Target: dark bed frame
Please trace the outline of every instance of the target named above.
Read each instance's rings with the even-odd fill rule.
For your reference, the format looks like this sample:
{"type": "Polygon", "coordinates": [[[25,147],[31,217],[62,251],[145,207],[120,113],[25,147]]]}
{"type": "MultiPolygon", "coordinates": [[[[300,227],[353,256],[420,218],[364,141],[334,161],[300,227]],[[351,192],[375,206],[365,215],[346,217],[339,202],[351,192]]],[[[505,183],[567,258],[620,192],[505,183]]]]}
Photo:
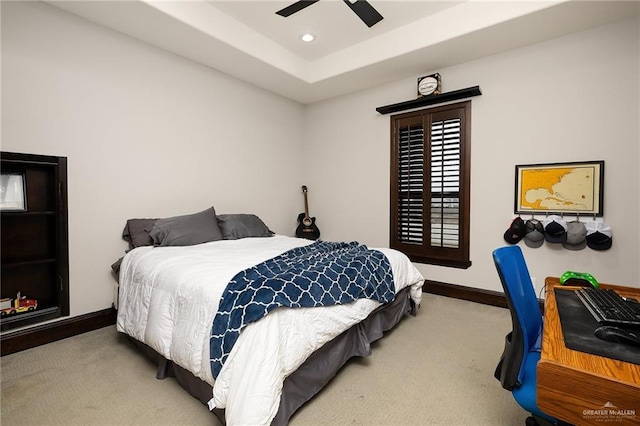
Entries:
{"type": "MultiPolygon", "coordinates": [[[[365,357],[371,354],[371,343],[381,338],[384,332],[392,328],[407,314],[416,315],[416,307],[410,296],[410,288],[405,288],[399,292],[393,301],[379,307],[360,323],[356,324],[324,345],[316,351],[293,373],[285,379],[278,412],[271,425],[286,425],[293,414],[323,388],[337,373],[342,366],[353,356],[365,357]]],[[[212,387],[183,368],[164,358],[145,344],[131,338],[136,345],[158,365],[156,378],[175,377],[180,385],[190,394],[206,405],[212,396],[212,387]]],[[[224,409],[214,409],[213,413],[226,425],[224,409]]]]}

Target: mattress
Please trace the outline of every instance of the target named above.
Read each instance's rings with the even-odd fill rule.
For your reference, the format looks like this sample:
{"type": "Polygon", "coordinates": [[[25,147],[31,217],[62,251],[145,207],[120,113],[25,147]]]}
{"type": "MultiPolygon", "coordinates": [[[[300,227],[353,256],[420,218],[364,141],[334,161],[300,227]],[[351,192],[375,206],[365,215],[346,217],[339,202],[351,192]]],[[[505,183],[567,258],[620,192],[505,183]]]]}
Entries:
{"type": "MultiPolygon", "coordinates": [[[[184,247],[139,247],[129,252],[122,261],[120,272],[117,329],[150,347],[158,353],[212,386],[214,390],[208,407],[225,409],[227,424],[269,424],[277,413],[284,379],[299,367],[311,354],[336,336],[367,317],[380,303],[365,298],[349,304],[317,308],[277,309],[259,321],[245,327],[216,380],[212,378],[209,360],[209,338],[212,324],[220,298],[228,282],[239,272],[291,249],[314,243],[309,240],[276,235],[268,238],[246,238],[238,240],[225,240],[184,247]]],[[[421,287],[424,279],[404,254],[394,250],[380,248],[391,264],[396,292],[409,286],[413,302],[419,305],[422,296],[421,287]]]]}

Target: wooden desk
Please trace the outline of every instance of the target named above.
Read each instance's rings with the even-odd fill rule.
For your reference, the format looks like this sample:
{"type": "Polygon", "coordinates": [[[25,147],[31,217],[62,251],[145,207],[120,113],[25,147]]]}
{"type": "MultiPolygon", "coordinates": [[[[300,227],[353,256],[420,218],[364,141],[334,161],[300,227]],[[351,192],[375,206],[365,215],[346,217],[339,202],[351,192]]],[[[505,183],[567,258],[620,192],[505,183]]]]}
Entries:
{"type": "MultiPolygon", "coordinates": [[[[640,365],[633,364],[569,349],[565,346],[553,287],[559,286],[559,279],[550,277],[545,280],[546,294],[541,358],[537,366],[537,404],[542,411],[561,420],[577,425],[612,423],[640,425],[640,365]]],[[[602,288],[614,288],[620,295],[640,298],[640,288],[634,288],[601,284],[602,288]]]]}

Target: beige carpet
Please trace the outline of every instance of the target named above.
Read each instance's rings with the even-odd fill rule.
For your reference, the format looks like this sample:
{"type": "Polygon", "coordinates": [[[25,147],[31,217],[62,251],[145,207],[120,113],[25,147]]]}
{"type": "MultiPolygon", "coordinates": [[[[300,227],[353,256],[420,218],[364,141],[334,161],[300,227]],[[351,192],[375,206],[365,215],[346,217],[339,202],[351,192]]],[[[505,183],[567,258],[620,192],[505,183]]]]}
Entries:
{"type": "MultiPolygon", "coordinates": [[[[381,340],[375,343],[371,357],[352,359],[323,391],[294,415],[291,425],[523,425],[527,415],[493,377],[493,372],[502,350],[504,336],[510,329],[509,310],[426,294],[417,317],[407,317],[381,340]]],[[[111,326],[75,337],[1,358],[1,422],[3,426],[21,425],[220,425],[205,406],[182,390],[174,379],[155,380],[155,366],[111,326]]]]}

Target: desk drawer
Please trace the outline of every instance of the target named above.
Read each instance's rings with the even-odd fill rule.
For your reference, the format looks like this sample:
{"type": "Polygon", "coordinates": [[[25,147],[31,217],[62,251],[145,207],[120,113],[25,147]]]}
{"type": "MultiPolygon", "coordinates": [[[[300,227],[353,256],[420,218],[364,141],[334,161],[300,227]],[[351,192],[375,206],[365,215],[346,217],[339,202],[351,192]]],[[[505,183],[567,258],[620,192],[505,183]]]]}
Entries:
{"type": "Polygon", "coordinates": [[[622,382],[618,380],[601,376],[581,370],[568,367],[552,361],[542,360],[537,365],[537,402],[540,409],[544,412],[567,422],[577,425],[612,423],[627,425],[640,425],[640,381],[622,382]]]}

